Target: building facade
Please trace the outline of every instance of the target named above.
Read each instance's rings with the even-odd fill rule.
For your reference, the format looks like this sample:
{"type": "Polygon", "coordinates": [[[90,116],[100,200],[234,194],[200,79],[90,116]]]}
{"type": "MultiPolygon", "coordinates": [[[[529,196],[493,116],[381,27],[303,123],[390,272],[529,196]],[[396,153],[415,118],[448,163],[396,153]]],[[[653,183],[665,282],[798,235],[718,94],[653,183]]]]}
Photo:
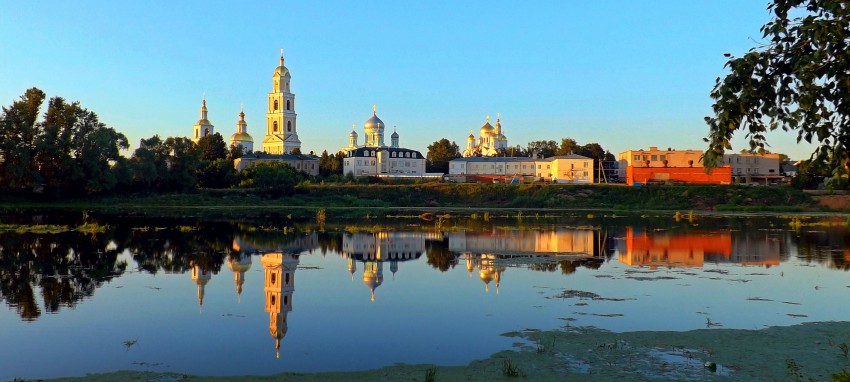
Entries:
{"type": "Polygon", "coordinates": [[[449,177],[464,181],[472,181],[490,178],[497,181],[514,182],[543,181],[557,183],[577,183],[586,184],[593,183],[593,160],[587,157],[573,154],[564,156],[558,156],[542,159],[523,157],[469,157],[452,160],[449,164],[449,177]]]}
{"type": "Polygon", "coordinates": [[[373,105],[373,116],[364,123],[365,141],[363,145],[359,144],[355,124],[349,136],[349,145],[340,149],[345,155],[343,162],[343,174],[351,174],[356,177],[369,176],[400,177],[417,177],[426,176],[424,156],[418,151],[401,147],[399,143],[399,135],[395,130],[391,136],[391,144],[387,146],[384,139],[385,126],[382,120],[378,118],[375,105],[373,105]]]}
{"type": "Polygon", "coordinates": [[[463,157],[488,156],[495,156],[508,147],[508,139],[504,134],[501,126],[499,114],[497,112],[497,118],[495,126],[491,125],[489,121],[490,117],[487,115],[485,124],[479,129],[479,137],[476,139],[472,130],[467,138],[467,145],[462,154],[463,157]]]}
{"type": "Polygon", "coordinates": [[[781,159],[779,154],[768,153],[764,154],[746,153],[741,153],[737,154],[725,154],[723,158],[723,163],[732,167],[732,178],[734,183],[763,183],[776,182],[783,179],[780,169],[781,159]]]}

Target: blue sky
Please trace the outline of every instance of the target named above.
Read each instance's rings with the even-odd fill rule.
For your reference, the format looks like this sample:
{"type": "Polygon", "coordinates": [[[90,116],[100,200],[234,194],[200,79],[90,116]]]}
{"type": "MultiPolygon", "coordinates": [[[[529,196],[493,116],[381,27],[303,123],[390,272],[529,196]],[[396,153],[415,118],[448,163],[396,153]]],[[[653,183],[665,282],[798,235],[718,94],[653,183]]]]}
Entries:
{"type": "MultiPolygon", "coordinates": [[[[425,152],[428,144],[445,137],[463,147],[467,135],[499,112],[510,145],[526,145],[528,141],[572,137],[580,143],[597,142],[614,153],[653,146],[703,150],[707,128],[702,118],[711,112],[709,93],[716,77],[723,75],[724,53],[742,54],[760,39],[759,27],[769,19],[765,1],[718,0],[710,1],[485,1],[477,2],[431,1],[44,1],[32,2],[0,0],[0,104],[8,105],[32,85],[53,96],[79,101],[129,138],[134,148],[141,137],[189,136],[198,118],[201,96],[206,93],[210,119],[226,140],[235,130],[240,104],[244,102],[248,129],[258,146],[264,132],[266,98],[281,47],[285,49],[286,63],[291,72],[302,151],[334,152],[344,145],[354,122],[362,136],[362,123],[371,116],[373,102],[386,126],[397,126],[402,145],[425,152]]],[[[798,158],[809,157],[810,145],[797,145],[794,132],[768,135],[773,150],[798,158]]],[[[746,148],[741,133],[733,149],[746,148]]]]}

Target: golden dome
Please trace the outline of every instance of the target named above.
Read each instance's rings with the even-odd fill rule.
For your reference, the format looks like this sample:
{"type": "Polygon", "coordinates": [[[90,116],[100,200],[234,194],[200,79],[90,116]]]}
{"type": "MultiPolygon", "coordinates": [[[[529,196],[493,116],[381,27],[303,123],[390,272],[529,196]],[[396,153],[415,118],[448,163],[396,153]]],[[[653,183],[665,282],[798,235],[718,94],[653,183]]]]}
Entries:
{"type": "Polygon", "coordinates": [[[373,116],[364,123],[364,128],[367,132],[377,130],[383,129],[385,125],[382,120],[377,117],[376,112],[376,105],[373,105],[373,116]]]}
{"type": "Polygon", "coordinates": [[[253,144],[253,139],[251,135],[246,132],[242,132],[244,133],[235,133],[230,137],[230,141],[233,142],[252,142],[253,144]]]}
{"type": "Polygon", "coordinates": [[[495,130],[493,126],[489,123],[489,116],[486,117],[487,120],[484,125],[480,128],[479,133],[479,135],[483,137],[488,136],[494,134],[495,130]]]}
{"type": "Polygon", "coordinates": [[[273,77],[278,76],[284,77],[289,75],[289,71],[284,65],[283,49],[281,49],[281,52],[279,61],[279,65],[275,70],[273,74],[273,77]]]}
{"type": "Polygon", "coordinates": [[[200,119],[197,124],[203,126],[212,126],[212,123],[207,119],[200,119]]]}
{"type": "Polygon", "coordinates": [[[228,261],[228,267],[231,271],[236,272],[246,272],[250,269],[252,264],[250,256],[246,255],[240,259],[232,258],[228,261]]]}

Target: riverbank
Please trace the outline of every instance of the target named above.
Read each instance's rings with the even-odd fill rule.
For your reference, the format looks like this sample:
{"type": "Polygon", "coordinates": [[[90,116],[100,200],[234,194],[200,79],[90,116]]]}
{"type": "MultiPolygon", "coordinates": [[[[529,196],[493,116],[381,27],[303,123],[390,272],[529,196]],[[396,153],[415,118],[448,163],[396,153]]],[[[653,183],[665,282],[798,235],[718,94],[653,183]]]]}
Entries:
{"type": "Polygon", "coordinates": [[[261,212],[270,208],[323,208],[328,210],[357,208],[368,209],[380,208],[467,209],[482,211],[498,209],[550,209],[632,211],[651,210],[674,211],[811,212],[825,209],[813,197],[798,190],[786,187],[713,186],[706,185],[629,187],[618,185],[532,185],[423,183],[398,185],[390,184],[346,184],[300,185],[294,195],[286,197],[268,197],[249,190],[238,189],[220,190],[199,190],[191,193],[114,196],[85,199],[65,200],[7,199],[0,202],[0,208],[61,208],[116,212],[144,213],[180,209],[226,209],[235,214],[261,212]]]}
{"type": "Polygon", "coordinates": [[[559,330],[541,331],[529,329],[504,335],[518,339],[513,349],[496,353],[486,359],[474,361],[465,366],[448,367],[429,365],[395,365],[375,370],[325,373],[285,373],[269,376],[202,377],[176,373],[125,371],[51,380],[55,382],[86,381],[246,381],[427,381],[432,372],[434,381],[452,381],[533,380],[537,381],[574,380],[612,381],[623,380],[640,381],[647,380],[694,381],[717,380],[757,381],[796,380],[850,380],[850,361],[846,350],[850,339],[850,322],[804,323],[788,327],[772,327],[759,330],[736,330],[719,328],[717,323],[707,329],[678,332],[649,331],[618,333],[591,328],[565,327],[559,330]]]}

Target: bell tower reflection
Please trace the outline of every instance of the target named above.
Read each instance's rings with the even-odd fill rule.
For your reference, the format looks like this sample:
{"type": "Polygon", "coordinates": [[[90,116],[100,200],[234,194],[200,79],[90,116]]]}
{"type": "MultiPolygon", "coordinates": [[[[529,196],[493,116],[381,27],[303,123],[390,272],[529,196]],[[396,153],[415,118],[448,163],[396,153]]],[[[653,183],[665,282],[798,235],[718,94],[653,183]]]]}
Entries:
{"type": "Polygon", "coordinates": [[[288,331],[287,316],[292,309],[292,296],[294,292],[294,274],[299,262],[298,255],[286,254],[279,253],[269,253],[262,255],[261,262],[263,266],[264,276],[265,310],[269,315],[269,333],[275,340],[276,357],[280,358],[280,343],[288,331]]]}
{"type": "Polygon", "coordinates": [[[241,303],[241,295],[245,279],[245,273],[250,270],[252,263],[251,256],[247,254],[234,254],[229,260],[227,264],[229,269],[234,272],[234,282],[236,286],[237,296],[237,301],[241,303]]]}
{"type": "Polygon", "coordinates": [[[205,294],[205,287],[207,283],[211,280],[211,272],[207,270],[199,264],[192,262],[191,277],[192,281],[197,285],[197,294],[199,311],[202,311],[203,301],[205,294]]]}

